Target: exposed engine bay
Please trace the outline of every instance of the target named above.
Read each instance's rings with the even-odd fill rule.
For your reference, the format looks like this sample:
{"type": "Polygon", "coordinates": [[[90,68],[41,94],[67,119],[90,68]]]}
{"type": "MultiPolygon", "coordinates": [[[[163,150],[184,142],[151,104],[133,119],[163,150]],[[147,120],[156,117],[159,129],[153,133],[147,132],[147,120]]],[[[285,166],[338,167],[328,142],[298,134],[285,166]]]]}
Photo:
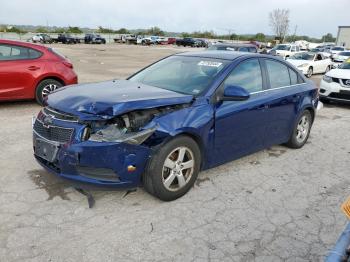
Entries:
{"type": "Polygon", "coordinates": [[[175,105],[155,108],[140,110],[133,111],[111,119],[104,121],[92,121],[88,123],[86,127],[82,136],[82,141],[89,140],[103,142],[125,142],[127,141],[133,144],[139,144],[146,140],[155,130],[157,128],[153,128],[146,130],[141,130],[144,126],[150,122],[153,118],[165,114],[170,113],[174,111],[179,110],[188,106],[188,104],[182,104],[180,105],[175,105]]]}

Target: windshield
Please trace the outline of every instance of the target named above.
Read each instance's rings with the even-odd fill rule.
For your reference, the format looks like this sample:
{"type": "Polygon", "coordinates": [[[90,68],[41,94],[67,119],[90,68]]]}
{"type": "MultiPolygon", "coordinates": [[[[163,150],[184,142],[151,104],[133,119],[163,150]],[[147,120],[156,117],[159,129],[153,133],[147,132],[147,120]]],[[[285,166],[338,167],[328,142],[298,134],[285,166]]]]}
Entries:
{"type": "Polygon", "coordinates": [[[273,49],[278,50],[289,50],[290,49],[290,45],[278,45],[273,49]]]}
{"type": "Polygon", "coordinates": [[[301,60],[313,60],[315,55],[314,53],[300,53],[296,54],[290,57],[290,59],[301,60]]]}
{"type": "Polygon", "coordinates": [[[338,68],[343,69],[350,69],[350,60],[346,60],[348,61],[342,63],[338,68]]]}
{"type": "Polygon", "coordinates": [[[340,52],[339,55],[342,56],[350,56],[350,52],[340,52]]]}
{"type": "Polygon", "coordinates": [[[154,86],[184,94],[198,95],[207,88],[218,74],[230,61],[210,58],[179,56],[171,56],[156,63],[129,78],[130,81],[139,82],[148,85],[154,86]]]}

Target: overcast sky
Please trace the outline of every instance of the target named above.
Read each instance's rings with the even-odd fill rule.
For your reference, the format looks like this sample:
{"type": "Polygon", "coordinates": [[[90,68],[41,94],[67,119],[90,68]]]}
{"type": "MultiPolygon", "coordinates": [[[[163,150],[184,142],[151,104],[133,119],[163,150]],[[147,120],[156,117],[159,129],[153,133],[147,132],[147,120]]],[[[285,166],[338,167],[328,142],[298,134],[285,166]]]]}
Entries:
{"type": "Polygon", "coordinates": [[[229,29],[238,34],[248,34],[260,32],[267,34],[272,34],[268,19],[268,13],[275,8],[290,8],[290,33],[294,32],[295,27],[297,24],[297,34],[319,37],[329,32],[336,36],[338,25],[350,25],[350,0],[313,0],[243,0],[239,1],[229,0],[125,0],[20,0],[1,0],[0,9],[0,24],[18,24],[39,25],[74,26],[95,28],[101,26],[116,29],[123,27],[131,29],[146,28],[157,26],[166,31],[189,32],[196,30],[212,30],[218,33],[227,33],[229,29]]]}

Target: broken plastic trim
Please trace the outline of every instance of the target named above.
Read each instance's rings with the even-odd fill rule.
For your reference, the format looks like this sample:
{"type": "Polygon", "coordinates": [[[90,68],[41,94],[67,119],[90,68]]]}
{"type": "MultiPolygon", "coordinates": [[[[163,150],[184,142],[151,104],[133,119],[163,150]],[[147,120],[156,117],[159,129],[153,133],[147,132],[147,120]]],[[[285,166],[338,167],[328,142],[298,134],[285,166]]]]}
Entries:
{"type": "Polygon", "coordinates": [[[137,132],[124,133],[118,132],[117,131],[115,135],[106,134],[102,133],[103,132],[97,134],[97,133],[91,135],[89,139],[90,141],[99,142],[111,142],[126,143],[130,144],[137,145],[141,144],[155,132],[157,128],[157,126],[155,126],[155,127],[144,130],[137,132]]]}

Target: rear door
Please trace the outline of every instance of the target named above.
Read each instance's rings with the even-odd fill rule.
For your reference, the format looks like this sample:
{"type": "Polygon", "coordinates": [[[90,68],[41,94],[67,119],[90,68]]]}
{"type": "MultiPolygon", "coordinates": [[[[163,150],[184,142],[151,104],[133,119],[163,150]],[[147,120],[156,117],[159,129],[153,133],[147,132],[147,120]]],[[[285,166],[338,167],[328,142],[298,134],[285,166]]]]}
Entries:
{"type": "Polygon", "coordinates": [[[264,70],[267,76],[268,87],[265,91],[265,94],[269,102],[267,104],[267,109],[266,109],[268,121],[266,125],[266,130],[264,138],[265,147],[286,142],[289,138],[295,119],[298,106],[301,100],[300,84],[303,80],[298,75],[292,68],[283,63],[273,59],[263,59],[264,70]]]}
{"type": "Polygon", "coordinates": [[[0,100],[15,99],[28,98],[32,98],[33,85],[34,85],[36,77],[42,69],[37,59],[41,56],[41,53],[33,49],[20,46],[5,44],[0,44],[0,100]]]}
{"type": "Polygon", "coordinates": [[[263,148],[263,138],[265,130],[265,126],[267,121],[265,111],[265,106],[266,100],[262,92],[265,81],[262,74],[260,62],[256,57],[251,59],[245,60],[235,67],[220,87],[221,91],[228,85],[244,87],[251,95],[249,99],[245,101],[221,101],[216,104],[215,117],[215,148],[213,158],[215,163],[223,163],[242,156],[259,150],[263,148]]]}

